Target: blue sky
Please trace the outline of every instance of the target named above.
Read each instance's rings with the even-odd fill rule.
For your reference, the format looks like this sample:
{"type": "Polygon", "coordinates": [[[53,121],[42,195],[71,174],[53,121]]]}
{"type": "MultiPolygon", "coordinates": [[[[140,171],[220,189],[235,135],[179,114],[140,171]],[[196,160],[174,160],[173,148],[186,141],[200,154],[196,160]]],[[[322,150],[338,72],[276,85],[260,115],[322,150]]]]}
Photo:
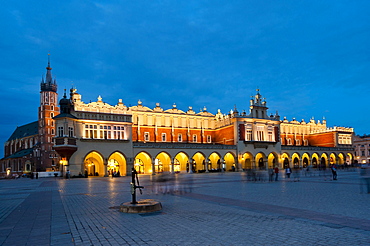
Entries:
{"type": "Polygon", "coordinates": [[[239,111],[248,110],[250,97],[258,87],[266,99],[270,114],[278,111],[282,117],[310,120],[311,116],[320,121],[325,116],[328,126],[343,126],[354,127],[357,134],[370,133],[369,91],[370,57],[370,1],[301,1],[297,0],[287,1],[244,0],[240,1],[151,1],[26,1],[3,1],[0,10],[0,29],[2,34],[0,40],[0,76],[3,119],[1,125],[0,142],[4,144],[16,127],[36,120],[39,101],[40,79],[45,75],[48,55],[50,51],[52,73],[59,85],[59,96],[63,95],[63,90],[75,86],[85,102],[95,101],[100,94],[105,102],[115,105],[120,97],[126,105],[136,105],[139,99],[147,106],[153,108],[158,101],[164,109],[171,108],[174,102],[182,111],[191,106],[197,111],[206,106],[209,112],[216,113],[218,108],[225,114],[236,105],[239,111]]]}

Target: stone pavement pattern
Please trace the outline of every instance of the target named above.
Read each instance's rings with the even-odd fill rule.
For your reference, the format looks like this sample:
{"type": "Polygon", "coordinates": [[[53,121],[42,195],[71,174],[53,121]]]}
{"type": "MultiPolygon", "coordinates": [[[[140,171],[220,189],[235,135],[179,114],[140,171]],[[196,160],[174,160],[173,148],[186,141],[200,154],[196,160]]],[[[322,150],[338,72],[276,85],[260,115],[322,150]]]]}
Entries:
{"type": "Polygon", "coordinates": [[[131,177],[74,179],[68,180],[57,178],[5,180],[0,180],[0,245],[370,245],[370,194],[361,193],[358,173],[342,171],[338,176],[339,180],[333,181],[327,176],[301,177],[300,182],[289,182],[283,178],[277,182],[256,182],[248,181],[244,173],[216,173],[187,175],[177,174],[181,181],[185,177],[192,177],[182,183],[192,187],[192,192],[168,194],[157,193],[149,175],[139,175],[141,184],[145,187],[142,195],[138,194],[138,199],[155,199],[161,201],[163,207],[162,211],[148,214],[130,214],[120,213],[117,208],[120,204],[131,200],[130,185],[131,177]]]}

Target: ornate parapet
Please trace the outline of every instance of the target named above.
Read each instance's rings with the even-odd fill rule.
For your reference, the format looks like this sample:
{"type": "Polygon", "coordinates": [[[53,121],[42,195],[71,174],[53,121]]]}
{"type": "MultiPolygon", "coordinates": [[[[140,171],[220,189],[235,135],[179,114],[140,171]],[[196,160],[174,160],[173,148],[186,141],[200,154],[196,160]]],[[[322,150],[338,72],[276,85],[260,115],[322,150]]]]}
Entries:
{"type": "Polygon", "coordinates": [[[133,145],[134,148],[150,148],[171,149],[236,149],[236,145],[207,144],[191,143],[152,143],[134,142],[133,145]]]}

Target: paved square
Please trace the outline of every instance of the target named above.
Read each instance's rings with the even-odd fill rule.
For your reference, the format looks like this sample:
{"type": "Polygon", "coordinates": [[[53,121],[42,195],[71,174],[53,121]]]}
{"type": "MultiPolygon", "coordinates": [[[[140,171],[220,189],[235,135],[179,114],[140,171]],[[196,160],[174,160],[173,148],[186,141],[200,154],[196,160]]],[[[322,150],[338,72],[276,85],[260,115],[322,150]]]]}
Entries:
{"type": "Polygon", "coordinates": [[[155,199],[160,201],[163,207],[162,211],[148,214],[127,214],[119,212],[117,208],[121,203],[131,201],[130,186],[131,177],[74,179],[68,180],[59,178],[0,180],[0,245],[370,245],[370,194],[365,193],[365,189],[361,189],[358,171],[339,171],[338,180],[333,182],[329,176],[316,175],[309,177],[304,176],[297,182],[287,181],[283,176],[278,182],[256,181],[249,181],[245,173],[208,173],[187,175],[176,174],[177,179],[170,185],[177,191],[168,193],[164,189],[151,182],[152,177],[148,175],[139,176],[141,184],[145,187],[142,195],[138,194],[138,199],[155,199]]]}

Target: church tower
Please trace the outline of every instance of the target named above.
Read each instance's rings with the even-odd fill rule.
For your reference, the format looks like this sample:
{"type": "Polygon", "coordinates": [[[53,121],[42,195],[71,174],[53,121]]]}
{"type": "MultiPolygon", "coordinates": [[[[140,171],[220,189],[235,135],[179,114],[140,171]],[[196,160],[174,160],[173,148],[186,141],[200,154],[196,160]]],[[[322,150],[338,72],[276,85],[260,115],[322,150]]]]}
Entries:
{"type": "Polygon", "coordinates": [[[266,106],[266,102],[264,98],[263,99],[260,93],[259,94],[259,89],[257,89],[257,92],[255,96],[252,96],[251,100],[250,101],[250,114],[253,118],[257,118],[264,119],[268,118],[267,111],[268,107],[266,106]]]}
{"type": "Polygon", "coordinates": [[[56,80],[52,78],[50,63],[50,53],[48,56],[48,65],[46,68],[46,75],[45,80],[43,76],[40,85],[40,106],[38,112],[39,145],[38,146],[36,152],[37,161],[36,166],[37,171],[54,170],[59,166],[56,152],[52,149],[53,145],[53,138],[55,135],[55,123],[53,117],[59,114],[58,100],[57,87],[56,80]]]}

